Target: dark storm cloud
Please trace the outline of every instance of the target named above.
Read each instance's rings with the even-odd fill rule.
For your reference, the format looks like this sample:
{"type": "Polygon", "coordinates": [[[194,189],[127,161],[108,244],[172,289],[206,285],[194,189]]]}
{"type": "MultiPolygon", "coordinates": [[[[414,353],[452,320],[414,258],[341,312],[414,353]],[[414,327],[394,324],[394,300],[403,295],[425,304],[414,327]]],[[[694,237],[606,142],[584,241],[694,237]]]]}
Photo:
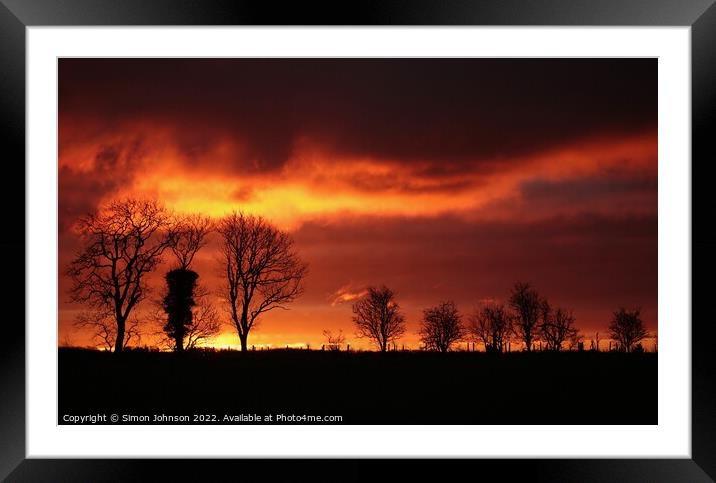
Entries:
{"type": "Polygon", "coordinates": [[[657,65],[656,59],[401,59],[290,60],[280,59],[61,59],[59,67],[59,104],[62,121],[90,126],[96,123],[116,129],[138,121],[173,130],[178,148],[191,162],[200,162],[213,144],[225,137],[239,140],[247,146],[243,155],[256,162],[255,169],[278,168],[288,159],[298,139],[307,139],[338,155],[375,157],[401,162],[428,160],[437,163],[422,169],[448,172],[465,168],[468,161],[472,170],[481,168],[474,161],[514,157],[593,137],[639,133],[656,127],[657,65]]]}
{"type": "Polygon", "coordinates": [[[521,197],[520,202],[522,206],[529,206],[532,211],[542,213],[547,213],[551,210],[558,210],[565,207],[578,207],[581,211],[598,210],[600,206],[614,212],[627,210],[633,212],[643,212],[656,214],[658,197],[658,182],[656,173],[646,173],[638,176],[595,176],[559,181],[537,179],[523,184],[520,188],[521,197]]]}
{"type": "Polygon", "coordinates": [[[587,178],[572,180],[565,182],[558,182],[546,180],[535,180],[523,184],[521,188],[522,194],[529,200],[549,198],[558,200],[565,203],[580,203],[596,197],[607,197],[629,193],[647,193],[656,197],[657,189],[657,181],[656,176],[644,176],[639,178],[616,179],[612,178],[587,178]]]}
{"type": "Polygon", "coordinates": [[[139,171],[138,166],[144,158],[146,148],[142,138],[135,138],[130,140],[101,145],[96,148],[91,171],[79,171],[67,165],[59,167],[58,180],[61,197],[58,217],[60,233],[64,232],[81,216],[93,211],[104,196],[127,184],[135,175],[139,171]]]}

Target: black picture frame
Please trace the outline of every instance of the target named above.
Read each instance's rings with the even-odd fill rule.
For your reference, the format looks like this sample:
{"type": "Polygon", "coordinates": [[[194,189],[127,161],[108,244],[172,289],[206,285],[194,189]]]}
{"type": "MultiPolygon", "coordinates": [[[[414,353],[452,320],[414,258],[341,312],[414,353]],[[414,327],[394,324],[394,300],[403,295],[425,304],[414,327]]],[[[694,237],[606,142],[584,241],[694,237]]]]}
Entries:
{"type": "Polygon", "coordinates": [[[711,234],[705,217],[713,212],[715,201],[704,185],[709,182],[708,165],[716,160],[716,143],[713,136],[716,105],[716,0],[504,0],[435,2],[426,0],[339,2],[289,2],[285,3],[218,0],[0,0],[0,109],[3,168],[7,184],[0,191],[6,227],[0,240],[3,256],[0,277],[5,303],[0,360],[0,476],[11,481],[129,481],[145,479],[148,472],[161,471],[162,479],[170,479],[173,472],[184,478],[201,475],[203,481],[220,471],[241,476],[255,472],[342,480],[361,479],[383,471],[397,472],[403,479],[412,473],[424,476],[435,469],[424,461],[403,461],[399,468],[384,468],[382,463],[363,460],[344,462],[293,461],[291,465],[279,466],[273,461],[212,461],[112,460],[50,460],[26,459],[25,415],[25,346],[24,305],[9,303],[25,298],[24,274],[25,270],[25,211],[17,208],[24,196],[25,164],[25,28],[29,26],[138,25],[468,25],[627,26],[691,26],[692,125],[692,320],[691,324],[692,342],[692,459],[664,460],[659,459],[477,460],[454,462],[449,470],[465,469],[476,475],[495,473],[547,481],[711,481],[716,478],[716,413],[715,368],[711,347],[715,334],[705,310],[710,284],[696,281],[716,268],[716,236],[711,234]]]}

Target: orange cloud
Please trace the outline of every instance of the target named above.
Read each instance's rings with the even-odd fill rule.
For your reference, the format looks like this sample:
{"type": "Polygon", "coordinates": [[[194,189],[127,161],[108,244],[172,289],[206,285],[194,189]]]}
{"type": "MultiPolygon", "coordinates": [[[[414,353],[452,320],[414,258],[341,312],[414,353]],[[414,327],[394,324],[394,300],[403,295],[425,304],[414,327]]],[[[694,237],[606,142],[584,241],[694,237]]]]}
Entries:
{"type": "Polygon", "coordinates": [[[329,296],[330,305],[333,307],[337,305],[345,303],[352,302],[364,296],[368,293],[367,289],[358,290],[352,289],[350,284],[342,287],[337,290],[329,296]]]}
{"type": "MultiPolygon", "coordinates": [[[[215,166],[202,172],[191,167],[177,150],[160,141],[151,144],[163,146],[148,153],[129,181],[116,188],[106,196],[154,196],[179,212],[197,212],[219,217],[234,210],[241,210],[269,218],[284,228],[295,229],[308,219],[370,215],[397,216],[437,216],[452,214],[489,219],[503,216],[494,206],[505,200],[520,201],[520,186],[534,180],[559,182],[583,178],[607,176],[614,173],[655,175],[656,141],[655,132],[624,139],[598,139],[529,156],[467,163],[458,171],[437,176],[432,175],[430,162],[401,163],[386,159],[342,158],[303,143],[285,165],[278,171],[264,172],[252,170],[223,170],[215,166]]],[[[94,150],[77,150],[70,161],[62,159],[60,164],[90,175],[96,161],[87,159],[94,150]]],[[[216,159],[219,166],[230,164],[231,142],[226,142],[205,154],[201,166],[210,166],[209,159],[216,159]]],[[[120,158],[123,170],[130,162],[120,158]]]]}

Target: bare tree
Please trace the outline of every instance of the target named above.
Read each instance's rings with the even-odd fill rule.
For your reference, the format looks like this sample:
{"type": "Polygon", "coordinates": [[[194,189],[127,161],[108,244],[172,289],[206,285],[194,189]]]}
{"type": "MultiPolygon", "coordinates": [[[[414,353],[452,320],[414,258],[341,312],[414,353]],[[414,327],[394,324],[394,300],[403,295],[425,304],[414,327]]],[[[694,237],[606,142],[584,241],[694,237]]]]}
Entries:
{"type": "MultiPolygon", "coordinates": [[[[197,284],[194,293],[195,304],[191,308],[191,324],[186,326],[182,343],[184,351],[200,347],[220,333],[223,325],[219,312],[212,300],[213,294],[201,284],[197,284]]],[[[171,332],[166,330],[167,318],[164,303],[168,290],[165,286],[160,296],[152,300],[152,310],[146,314],[152,328],[151,336],[160,349],[176,351],[176,339],[171,332]]]]}
{"type": "Polygon", "coordinates": [[[200,295],[197,299],[197,304],[193,311],[192,323],[188,328],[185,335],[185,350],[190,350],[201,346],[207,341],[213,338],[221,332],[221,324],[218,312],[213,305],[208,299],[208,295],[200,295]]]}
{"type": "MultiPolygon", "coordinates": [[[[192,309],[191,325],[186,326],[182,343],[185,351],[200,347],[220,333],[222,326],[218,312],[211,301],[209,292],[200,285],[196,287],[195,298],[196,303],[192,309]]],[[[154,336],[158,338],[160,347],[167,350],[176,350],[176,338],[169,332],[165,330],[167,319],[162,300],[156,300],[155,308],[150,317],[154,322],[155,327],[154,336]]]]}
{"type": "Polygon", "coordinates": [[[145,278],[160,263],[163,252],[175,243],[176,237],[170,215],[165,208],[155,201],[128,199],[111,202],[94,213],[81,218],[77,224],[77,229],[84,243],[83,247],[70,264],[67,272],[73,283],[70,292],[72,301],[86,304],[102,313],[109,313],[113,319],[116,333],[114,351],[122,352],[127,330],[126,325],[132,311],[147,295],[149,290],[145,278]]]}
{"type": "Polygon", "coordinates": [[[631,352],[636,344],[648,336],[648,334],[643,324],[640,314],[640,309],[628,310],[621,308],[614,312],[612,322],[610,323],[609,330],[611,337],[616,340],[620,348],[627,352],[631,352]]]}
{"type": "Polygon", "coordinates": [[[353,314],[353,321],[357,330],[357,336],[361,338],[367,338],[375,342],[381,352],[385,352],[391,343],[400,338],[406,331],[404,317],[400,310],[399,304],[395,301],[395,293],[385,285],[380,287],[369,287],[365,296],[357,300],[352,306],[353,314]]]}
{"type": "Polygon", "coordinates": [[[576,341],[578,331],[574,326],[575,318],[572,313],[561,308],[554,310],[546,300],[543,300],[541,310],[541,322],[539,326],[540,334],[546,345],[546,350],[560,351],[565,341],[576,341]]]}
{"type": "Polygon", "coordinates": [[[170,247],[178,263],[178,268],[185,269],[189,268],[196,254],[207,242],[207,236],[213,229],[213,224],[210,218],[199,215],[190,215],[178,219],[176,226],[176,242],[170,247]]]}
{"type": "MultiPolygon", "coordinates": [[[[200,285],[196,288],[195,303],[191,310],[192,314],[190,325],[185,326],[184,335],[182,342],[182,350],[186,351],[204,346],[209,341],[221,333],[222,325],[218,310],[212,302],[209,292],[200,285]]],[[[163,297],[154,301],[154,308],[147,316],[152,322],[154,329],[152,333],[159,348],[166,350],[177,351],[177,342],[174,334],[166,330],[167,320],[167,315],[164,311],[163,297]]]]}
{"type": "Polygon", "coordinates": [[[74,343],[72,338],[70,334],[65,334],[62,339],[60,343],[60,347],[65,348],[69,348],[74,347],[74,343]]]}
{"type": "Polygon", "coordinates": [[[521,339],[524,343],[528,352],[532,350],[532,345],[538,333],[538,325],[542,309],[542,301],[538,293],[527,283],[517,282],[513,288],[509,300],[509,304],[514,312],[514,323],[513,328],[515,335],[521,339]]]}
{"type": "Polygon", "coordinates": [[[307,271],[307,265],[301,261],[295,250],[293,241],[289,234],[278,229],[261,217],[234,212],[219,222],[218,231],[222,238],[222,257],[221,262],[226,275],[225,298],[229,306],[231,317],[239,336],[242,351],[246,351],[249,332],[256,326],[259,318],[262,314],[277,308],[286,309],[286,305],[296,299],[303,292],[302,283],[307,271]]]}
{"type": "MultiPolygon", "coordinates": [[[[92,330],[92,335],[93,341],[102,345],[105,350],[112,352],[116,347],[117,328],[116,323],[111,313],[95,310],[82,312],[76,317],[74,325],[79,328],[88,329],[92,330]]],[[[127,347],[133,342],[138,344],[141,339],[138,328],[139,324],[136,319],[132,319],[126,322],[122,344],[122,348],[127,347]]]]}
{"type": "Polygon", "coordinates": [[[512,330],[512,321],[510,315],[503,304],[487,304],[480,310],[472,314],[469,319],[469,332],[477,339],[484,344],[486,352],[501,352],[506,350],[510,333],[512,330]]]}
{"type": "Polygon", "coordinates": [[[330,351],[340,351],[342,345],[346,339],[343,334],[342,330],[339,330],[338,334],[334,334],[329,330],[323,330],[323,334],[326,338],[327,342],[327,346],[330,351]]]}
{"type": "Polygon", "coordinates": [[[453,344],[462,340],[465,336],[466,332],[461,320],[461,317],[454,302],[450,301],[445,301],[436,306],[424,310],[423,320],[419,334],[422,342],[428,350],[436,350],[443,353],[448,352],[453,344]]]}

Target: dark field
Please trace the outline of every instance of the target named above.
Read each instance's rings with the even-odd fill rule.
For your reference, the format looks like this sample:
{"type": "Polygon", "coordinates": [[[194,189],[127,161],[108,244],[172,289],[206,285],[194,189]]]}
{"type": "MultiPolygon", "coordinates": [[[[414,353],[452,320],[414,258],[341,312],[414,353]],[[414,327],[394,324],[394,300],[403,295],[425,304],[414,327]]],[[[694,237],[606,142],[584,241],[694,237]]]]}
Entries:
{"type": "Polygon", "coordinates": [[[474,352],[458,352],[445,354],[420,352],[358,353],[285,350],[246,352],[201,352],[178,355],[172,353],[128,352],[120,355],[77,349],[59,349],[59,423],[64,425],[63,415],[107,414],[127,414],[148,416],[152,425],[153,414],[187,415],[191,424],[236,424],[223,421],[224,415],[272,414],[274,424],[278,415],[342,416],[341,424],[657,424],[657,355],[653,353],[637,354],[607,353],[513,353],[497,356],[474,352]],[[208,415],[208,421],[195,420],[194,415],[208,415]]]}

